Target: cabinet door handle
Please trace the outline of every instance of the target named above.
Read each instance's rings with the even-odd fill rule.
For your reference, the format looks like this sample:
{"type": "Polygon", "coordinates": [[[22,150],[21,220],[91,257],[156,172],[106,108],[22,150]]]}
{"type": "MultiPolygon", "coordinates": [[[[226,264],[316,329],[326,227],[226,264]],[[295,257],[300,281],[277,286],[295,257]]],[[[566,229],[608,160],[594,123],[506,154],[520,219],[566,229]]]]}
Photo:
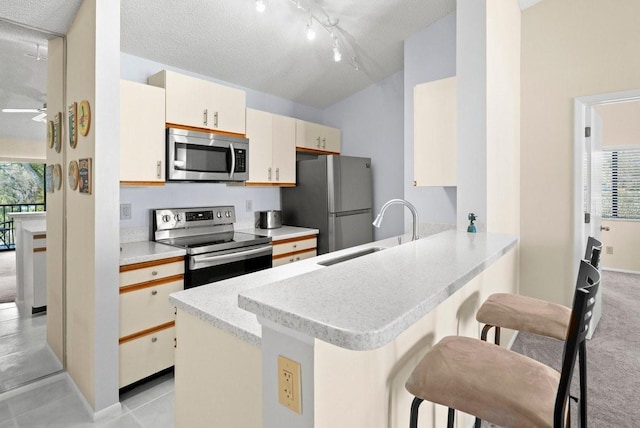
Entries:
{"type": "Polygon", "coordinates": [[[317,139],[317,147],[320,148],[321,146],[321,139],[319,136],[317,139]]]}
{"type": "Polygon", "coordinates": [[[296,261],[299,261],[300,259],[300,258],[298,255],[296,258],[296,261]]]}
{"type": "Polygon", "coordinates": [[[297,244],[293,244],[292,246],[294,249],[297,248],[297,244]]]}
{"type": "Polygon", "coordinates": [[[295,259],[291,258],[289,260],[290,263],[294,262],[294,260],[295,259]]]}
{"type": "Polygon", "coordinates": [[[279,168],[276,168],[276,181],[279,181],[279,168]]]}
{"type": "Polygon", "coordinates": [[[157,290],[152,290],[151,293],[152,297],[153,296],[157,295],[157,290]]]}
{"type": "Polygon", "coordinates": [[[268,180],[271,181],[272,179],[272,169],[270,166],[268,169],[268,180]]]}
{"type": "Polygon", "coordinates": [[[323,138],[322,140],[323,142],[322,147],[325,148],[326,148],[326,138],[323,138]]]}
{"type": "Polygon", "coordinates": [[[208,125],[208,109],[204,109],[203,116],[203,123],[205,126],[208,125]]]}
{"type": "Polygon", "coordinates": [[[157,337],[152,337],[151,342],[153,343],[157,342],[157,337]]]}
{"type": "Polygon", "coordinates": [[[218,126],[218,114],[217,110],[214,114],[214,127],[217,128],[218,126]]]}
{"type": "Polygon", "coordinates": [[[158,275],[158,271],[155,270],[151,272],[151,275],[154,276],[158,275]]]}
{"type": "Polygon", "coordinates": [[[161,171],[162,161],[157,161],[157,178],[160,179],[161,179],[161,171]]]}

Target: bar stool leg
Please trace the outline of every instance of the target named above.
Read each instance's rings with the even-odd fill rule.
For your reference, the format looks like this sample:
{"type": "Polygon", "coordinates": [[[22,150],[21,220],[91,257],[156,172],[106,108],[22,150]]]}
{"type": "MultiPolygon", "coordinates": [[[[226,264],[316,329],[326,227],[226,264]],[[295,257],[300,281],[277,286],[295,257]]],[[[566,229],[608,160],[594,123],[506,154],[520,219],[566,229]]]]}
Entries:
{"type": "Polygon", "coordinates": [[[418,411],[420,404],[425,400],[415,397],[412,403],[411,407],[410,424],[410,428],[418,428],[417,424],[418,422],[418,411]]]}
{"type": "Polygon", "coordinates": [[[496,345],[500,345],[500,332],[501,328],[499,326],[495,326],[488,324],[486,324],[483,328],[482,332],[481,333],[481,340],[486,341],[487,341],[487,335],[490,329],[494,327],[495,327],[495,338],[494,342],[496,345]]]}
{"type": "Polygon", "coordinates": [[[579,347],[579,371],[580,393],[580,427],[587,427],[587,368],[586,345],[584,340],[579,347]]]}
{"type": "Polygon", "coordinates": [[[449,408],[448,413],[448,420],[447,427],[450,428],[454,428],[454,425],[455,411],[453,408],[449,408]]]}
{"type": "Polygon", "coordinates": [[[475,421],[474,428],[481,428],[482,420],[477,417],[476,416],[475,421]]]}

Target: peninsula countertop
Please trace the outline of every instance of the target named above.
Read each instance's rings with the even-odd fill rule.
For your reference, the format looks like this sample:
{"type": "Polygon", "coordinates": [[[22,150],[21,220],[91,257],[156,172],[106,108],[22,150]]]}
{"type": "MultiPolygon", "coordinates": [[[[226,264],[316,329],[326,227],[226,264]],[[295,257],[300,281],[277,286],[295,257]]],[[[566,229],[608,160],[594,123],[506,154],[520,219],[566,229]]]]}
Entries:
{"type": "Polygon", "coordinates": [[[349,350],[362,350],[375,349],[389,343],[516,245],[518,237],[507,235],[467,232],[452,230],[369,254],[302,275],[265,286],[241,292],[238,299],[239,307],[267,320],[301,333],[349,350]]]}
{"type": "Polygon", "coordinates": [[[175,293],[170,296],[171,304],[226,332],[257,346],[261,345],[261,327],[254,314],[320,339],[350,349],[372,349],[388,342],[435,307],[517,244],[515,236],[449,231],[399,245],[396,237],[327,254],[290,264],[175,293]],[[368,248],[382,247],[387,249],[326,267],[318,263],[368,248]]]}

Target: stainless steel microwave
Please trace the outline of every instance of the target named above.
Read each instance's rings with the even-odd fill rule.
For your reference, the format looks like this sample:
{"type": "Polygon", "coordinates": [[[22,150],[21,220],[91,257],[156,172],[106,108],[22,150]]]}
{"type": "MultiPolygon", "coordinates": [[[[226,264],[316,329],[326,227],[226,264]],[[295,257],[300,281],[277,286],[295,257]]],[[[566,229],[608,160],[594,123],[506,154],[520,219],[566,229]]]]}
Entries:
{"type": "Polygon", "coordinates": [[[167,145],[166,178],[170,181],[246,181],[248,177],[249,157],[248,159],[249,139],[203,132],[192,131],[174,128],[167,128],[167,145]]]}

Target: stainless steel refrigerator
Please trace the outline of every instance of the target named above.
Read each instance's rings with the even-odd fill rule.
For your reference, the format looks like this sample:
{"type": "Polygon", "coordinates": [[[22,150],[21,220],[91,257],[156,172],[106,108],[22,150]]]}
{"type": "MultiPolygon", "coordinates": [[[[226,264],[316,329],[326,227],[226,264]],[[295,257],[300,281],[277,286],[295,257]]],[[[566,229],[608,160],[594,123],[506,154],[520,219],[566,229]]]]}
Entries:
{"type": "Polygon", "coordinates": [[[315,159],[299,160],[296,164],[296,187],[281,189],[283,224],[318,229],[318,255],[373,241],[372,210],[372,185],[371,162],[369,158],[329,155],[322,155],[315,159]]]}

